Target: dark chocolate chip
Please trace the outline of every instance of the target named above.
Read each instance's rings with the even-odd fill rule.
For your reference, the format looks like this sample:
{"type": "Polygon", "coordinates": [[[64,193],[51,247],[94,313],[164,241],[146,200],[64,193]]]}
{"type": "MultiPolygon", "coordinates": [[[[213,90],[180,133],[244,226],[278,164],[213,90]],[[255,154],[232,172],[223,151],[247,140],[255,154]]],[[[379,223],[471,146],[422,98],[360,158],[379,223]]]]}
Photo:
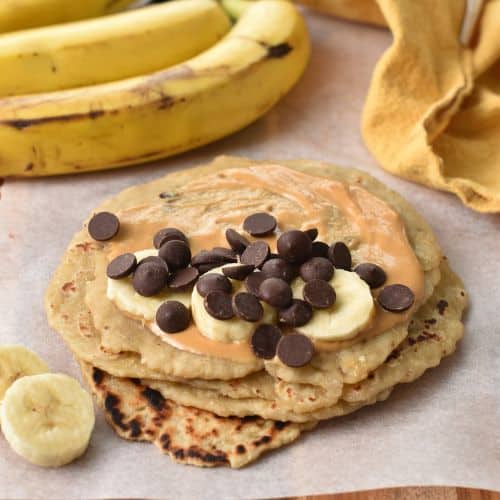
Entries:
{"type": "Polygon", "coordinates": [[[316,279],[327,281],[331,280],[334,274],[334,267],[332,263],[327,258],[321,257],[313,257],[300,266],[300,275],[303,280],[307,282],[316,279]]]}
{"type": "Polygon", "coordinates": [[[395,284],[384,287],[378,296],[377,300],[382,307],[388,311],[393,312],[404,312],[412,306],[415,300],[415,297],[411,289],[404,285],[400,284],[395,284]]]}
{"type": "Polygon", "coordinates": [[[250,244],[245,250],[241,256],[241,263],[249,265],[253,265],[258,268],[262,266],[267,259],[269,255],[270,251],[269,247],[267,243],[263,241],[258,241],[250,244]]]}
{"type": "Polygon", "coordinates": [[[187,288],[191,286],[195,283],[199,276],[199,272],[197,268],[191,267],[186,268],[175,271],[169,278],[168,283],[169,288],[174,289],[182,289],[187,288]]]}
{"type": "Polygon", "coordinates": [[[313,314],[313,310],[310,304],[302,300],[298,299],[293,299],[292,304],[288,307],[284,309],[279,310],[279,322],[289,326],[297,327],[302,326],[309,322],[313,314]]]}
{"type": "Polygon", "coordinates": [[[279,257],[267,260],[262,267],[262,272],[265,274],[267,278],[274,277],[282,279],[288,282],[290,282],[298,276],[298,271],[297,267],[290,263],[279,257]]]}
{"type": "Polygon", "coordinates": [[[164,267],[168,272],[168,267],[165,261],[159,257],[157,256],[148,256],[139,261],[138,266],[148,262],[153,262],[164,267]]]}
{"type": "Polygon", "coordinates": [[[232,249],[239,254],[243,253],[243,252],[250,243],[246,238],[233,229],[228,228],[225,233],[226,239],[232,249]]]}
{"type": "Polygon", "coordinates": [[[254,272],[249,274],[245,280],[245,284],[247,291],[258,297],[259,293],[260,285],[266,278],[265,274],[261,272],[254,272]]]}
{"type": "Polygon", "coordinates": [[[211,250],[203,250],[193,256],[192,261],[192,265],[196,266],[208,264],[215,264],[222,265],[226,263],[234,263],[237,261],[236,254],[232,250],[220,247],[217,247],[211,250]]]}
{"type": "Polygon", "coordinates": [[[311,241],[313,241],[317,238],[318,234],[318,229],[316,228],[312,228],[305,231],[303,231],[307,234],[311,241]]]}
{"type": "Polygon", "coordinates": [[[222,247],[216,247],[211,250],[211,251],[215,256],[219,257],[224,260],[224,262],[230,263],[234,263],[237,262],[237,255],[235,251],[231,249],[222,247]]]}
{"type": "Polygon", "coordinates": [[[219,263],[213,263],[211,264],[201,264],[196,266],[196,267],[198,270],[200,275],[202,275],[216,268],[220,267],[221,264],[219,263]]]}
{"type": "Polygon", "coordinates": [[[156,233],[153,239],[154,246],[158,249],[164,244],[169,241],[173,241],[175,240],[182,241],[188,244],[187,238],[182,231],[175,228],[169,228],[171,227],[162,229],[156,233]]]}
{"type": "Polygon", "coordinates": [[[320,309],[328,308],[334,304],[336,299],[336,293],[332,286],[327,281],[316,279],[306,283],[303,289],[303,296],[305,301],[315,308],[320,309]]]}
{"type": "Polygon", "coordinates": [[[184,330],[189,326],[190,320],[190,312],[180,301],[170,300],[165,302],[157,309],[156,316],[156,322],[161,330],[167,333],[176,333],[184,330]]]}
{"type": "Polygon", "coordinates": [[[377,288],[381,286],[385,283],[386,279],[386,274],[382,268],[375,264],[371,263],[361,263],[355,267],[354,271],[373,289],[377,288]]]}
{"type": "Polygon", "coordinates": [[[271,234],[275,229],[277,224],[276,220],[273,216],[269,214],[264,212],[259,212],[261,213],[256,213],[248,217],[244,220],[243,227],[244,230],[253,236],[257,237],[264,236],[271,234]]]}
{"type": "Polygon", "coordinates": [[[167,264],[170,271],[186,268],[189,264],[191,260],[191,252],[188,245],[184,241],[178,240],[171,240],[162,244],[158,253],[160,258],[162,258],[167,264]]]}
{"type": "Polygon", "coordinates": [[[298,230],[290,230],[280,235],[277,241],[277,249],[280,256],[289,262],[300,264],[304,262],[310,258],[312,250],[312,244],[311,240],[307,234],[298,230]]]}
{"type": "Polygon", "coordinates": [[[132,283],[133,287],[140,295],[148,297],[157,294],[164,288],[167,283],[168,272],[165,266],[163,266],[154,262],[147,262],[139,265],[135,271],[133,276],[132,283]]]}
{"type": "Polygon", "coordinates": [[[205,296],[204,301],[204,305],[207,312],[213,317],[220,320],[226,320],[230,319],[234,316],[234,312],[232,306],[232,302],[230,294],[223,291],[211,291],[205,296]]]}
{"type": "Polygon", "coordinates": [[[229,278],[234,279],[240,281],[244,280],[248,275],[254,271],[255,267],[252,265],[234,265],[230,266],[227,266],[222,269],[223,274],[229,278]]]}
{"type": "Polygon", "coordinates": [[[335,243],[330,246],[328,256],[330,260],[336,268],[350,271],[352,266],[352,260],[349,248],[344,243],[339,241],[335,243]]]}
{"type": "Polygon", "coordinates": [[[285,365],[296,368],[306,365],[312,358],[314,354],[314,347],[310,339],[304,335],[299,333],[292,333],[282,337],[277,346],[277,353],[278,357],[285,365]]]}
{"type": "Polygon", "coordinates": [[[264,311],[262,306],[257,297],[252,294],[243,292],[241,293],[237,293],[233,298],[233,309],[236,314],[245,321],[254,322],[261,320],[263,316],[264,311]]]}
{"type": "Polygon", "coordinates": [[[224,292],[228,294],[232,292],[232,285],[229,279],[222,274],[214,273],[209,273],[199,278],[197,283],[196,288],[199,294],[204,297],[211,292],[220,291],[224,292]]]}
{"type": "Polygon", "coordinates": [[[114,279],[119,279],[123,278],[127,276],[133,272],[137,266],[137,259],[133,253],[126,253],[116,257],[108,264],[106,273],[109,278],[114,279]]]}
{"type": "Polygon", "coordinates": [[[284,308],[290,306],[292,299],[292,290],[289,284],[285,281],[279,278],[266,278],[261,284],[259,288],[259,297],[264,301],[270,305],[277,308],[284,308]]]}
{"type": "Polygon", "coordinates": [[[114,237],[118,232],[120,228],[120,223],[118,218],[113,214],[109,212],[101,212],[94,215],[89,222],[88,227],[88,232],[93,239],[99,241],[107,241],[114,237]]]}
{"type": "Polygon", "coordinates": [[[275,356],[278,343],[282,336],[280,329],[273,325],[267,324],[262,324],[257,327],[251,337],[251,346],[254,353],[257,357],[265,359],[271,359],[275,356]]]}
{"type": "Polygon", "coordinates": [[[329,246],[325,243],[321,241],[314,241],[312,244],[312,249],[311,256],[314,257],[323,257],[328,258],[329,246]]]}

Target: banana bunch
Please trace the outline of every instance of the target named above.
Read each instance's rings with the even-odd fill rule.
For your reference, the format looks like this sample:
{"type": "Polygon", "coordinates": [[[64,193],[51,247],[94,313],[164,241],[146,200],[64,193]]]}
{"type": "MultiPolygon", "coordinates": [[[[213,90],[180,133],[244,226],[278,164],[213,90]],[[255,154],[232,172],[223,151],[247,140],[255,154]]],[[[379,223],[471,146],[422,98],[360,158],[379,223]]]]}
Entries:
{"type": "MultiPolygon", "coordinates": [[[[232,28],[223,8],[213,0],[179,0],[91,20],[0,35],[0,176],[39,176],[81,172],[125,166],[166,157],[216,140],[245,127],[269,110],[299,79],[309,59],[310,42],[303,18],[293,4],[285,0],[261,0],[246,2],[232,28]]],[[[54,3],[49,0],[36,0],[40,2],[54,3]]]]}

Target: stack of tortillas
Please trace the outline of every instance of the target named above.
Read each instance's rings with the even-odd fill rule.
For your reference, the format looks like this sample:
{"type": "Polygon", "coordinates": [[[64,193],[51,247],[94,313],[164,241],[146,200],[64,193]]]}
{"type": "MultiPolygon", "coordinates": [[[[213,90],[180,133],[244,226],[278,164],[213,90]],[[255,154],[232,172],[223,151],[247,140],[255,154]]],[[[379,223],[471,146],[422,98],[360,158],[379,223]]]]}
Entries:
{"type": "MultiPolygon", "coordinates": [[[[86,379],[113,428],[125,439],[151,441],[177,461],[202,466],[230,465],[237,468],[257,458],[262,452],[287,444],[321,420],[343,415],[388,397],[395,385],[412,381],[453,351],[464,330],[460,319],[467,300],[462,284],[449,268],[427,223],[399,196],[364,173],[312,161],[256,162],[240,158],[223,157],[206,166],[170,174],[157,181],[125,190],[96,209],[94,213],[113,213],[119,225],[102,218],[101,225],[86,226],[73,238],[47,291],[46,306],[50,324],[60,333],[79,362],[86,379]],[[258,251],[240,253],[230,264],[242,271],[239,261],[286,259],[297,268],[289,251],[276,244],[289,231],[308,235],[315,243],[309,244],[309,260],[312,251],[333,263],[329,282],[336,292],[336,303],[320,304],[326,294],[311,286],[305,293],[309,273],[318,271],[318,266],[303,268],[289,281],[298,302],[308,301],[312,316],[305,325],[278,305],[284,294],[273,289],[256,292],[265,312],[256,320],[250,307],[227,316],[222,302],[201,297],[200,279],[217,273],[226,284],[221,267],[209,266],[206,258],[215,247],[217,255],[232,256],[225,234],[232,229],[232,247],[245,240],[256,248],[269,245],[269,253],[263,257],[258,251]],[[133,252],[138,260],[158,254],[152,241],[162,228],[172,228],[184,234],[201,278],[196,282],[185,277],[185,288],[173,288],[175,274],[169,261],[169,284],[157,293],[146,292],[155,277],[143,278],[140,262],[134,273],[124,257],[110,272],[110,261],[133,252]],[[163,304],[176,299],[178,308],[189,311],[190,325],[170,324],[171,317],[154,315],[163,304]],[[347,263],[338,250],[345,246],[353,261],[347,263]],[[253,213],[269,215],[251,220],[256,224],[245,223],[253,213]],[[263,227],[270,216],[276,221],[276,227],[263,227]],[[273,334],[279,328],[280,341],[273,347],[273,334]],[[258,339],[255,332],[262,324],[264,333],[258,339]],[[363,273],[358,265],[370,264],[363,273]],[[243,238],[235,242],[235,232],[243,238]]],[[[230,278],[232,290],[252,294],[244,278],[230,278]]],[[[258,267],[252,274],[264,273],[258,267]]]]}

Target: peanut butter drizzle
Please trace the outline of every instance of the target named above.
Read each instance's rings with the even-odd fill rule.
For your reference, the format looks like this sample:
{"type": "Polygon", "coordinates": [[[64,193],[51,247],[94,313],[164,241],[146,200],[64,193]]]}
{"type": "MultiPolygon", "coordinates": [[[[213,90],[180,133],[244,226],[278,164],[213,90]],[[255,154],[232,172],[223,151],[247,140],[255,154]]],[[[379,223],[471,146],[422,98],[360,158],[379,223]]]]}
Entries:
{"type": "MultiPolygon", "coordinates": [[[[407,239],[403,222],[397,213],[386,203],[360,186],[346,184],[326,178],[315,177],[278,165],[260,165],[242,169],[229,169],[199,181],[194,181],[180,189],[180,194],[201,191],[222,190],[230,192],[236,189],[251,188],[271,192],[287,199],[297,205],[299,210],[272,210],[278,222],[277,233],[290,229],[305,229],[316,227],[319,231],[319,239],[324,238],[329,229],[329,222],[332,218],[332,206],[336,207],[350,224],[357,242],[351,250],[357,262],[370,262],[380,265],[387,274],[386,285],[400,283],[409,287],[415,295],[415,305],[403,314],[388,313],[376,304],[376,312],[370,325],[352,339],[341,341],[313,341],[318,351],[337,351],[378,334],[407,321],[421,302],[424,294],[424,273],[407,239]]],[[[216,216],[201,228],[189,228],[166,217],[160,222],[127,223],[127,216],[141,208],[125,210],[119,216],[123,226],[119,236],[110,245],[109,259],[126,251],[135,251],[152,247],[152,238],[157,231],[169,225],[177,227],[188,235],[193,254],[203,249],[227,245],[224,234],[225,228],[229,226],[240,230],[244,217],[256,211],[239,202],[234,212],[216,216]]],[[[230,344],[213,341],[205,337],[193,325],[185,331],[174,335],[161,335],[162,339],[177,348],[201,354],[244,362],[256,361],[247,342],[230,344]]],[[[274,252],[276,247],[276,235],[265,238],[274,252]]]]}

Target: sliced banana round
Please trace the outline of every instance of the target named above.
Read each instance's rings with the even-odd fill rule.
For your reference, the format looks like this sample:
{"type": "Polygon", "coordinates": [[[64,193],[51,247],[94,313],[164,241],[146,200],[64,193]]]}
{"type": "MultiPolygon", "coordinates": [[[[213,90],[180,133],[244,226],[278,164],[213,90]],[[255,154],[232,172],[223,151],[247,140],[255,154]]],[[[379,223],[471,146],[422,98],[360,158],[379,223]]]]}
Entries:
{"type": "MultiPolygon", "coordinates": [[[[120,279],[107,279],[107,297],[123,312],[136,318],[142,319],[148,322],[154,321],[157,310],[161,304],[167,300],[175,300],[181,302],[188,308],[190,307],[191,297],[191,293],[175,291],[167,288],[160,294],[150,297],[146,297],[142,296],[135,291],[132,285],[132,281],[130,277],[120,279]]],[[[158,255],[158,250],[154,249],[147,249],[134,253],[139,262],[146,257],[158,255]]]]}
{"type": "Polygon", "coordinates": [[[46,364],[38,355],[31,351],[20,345],[2,345],[0,348],[0,403],[3,399],[4,395],[7,390],[15,381],[21,377],[49,372],[49,368],[46,364]]]}
{"type": "Polygon", "coordinates": [[[39,374],[18,379],[6,392],[0,411],[0,419],[4,436],[15,452],[32,463],[44,467],[57,467],[67,464],[83,454],[88,445],[95,421],[92,399],[76,380],[64,374],[39,374]]]}
{"type": "MultiPolygon", "coordinates": [[[[213,317],[205,310],[204,299],[198,292],[195,285],[192,293],[191,300],[192,315],[194,322],[201,334],[212,340],[227,343],[244,341],[250,338],[257,325],[264,323],[276,323],[276,314],[275,310],[266,304],[261,302],[264,312],[262,319],[257,322],[249,322],[237,317],[227,320],[220,320],[213,317]]],[[[246,290],[242,282],[237,280],[230,280],[233,286],[233,294],[246,290]]],[[[210,270],[210,273],[215,273],[222,274],[222,270],[224,266],[210,270]]]]}
{"type": "MultiPolygon", "coordinates": [[[[334,341],[352,338],[370,323],[375,312],[375,304],[369,286],[355,273],[339,269],[335,269],[334,277],[329,281],[336,293],[336,300],[333,306],[326,309],[314,310],[312,318],[306,325],[296,328],[296,330],[314,339],[328,341],[334,341]]],[[[305,282],[298,277],[292,284],[294,298],[303,299],[302,292],[305,282]]]]}

